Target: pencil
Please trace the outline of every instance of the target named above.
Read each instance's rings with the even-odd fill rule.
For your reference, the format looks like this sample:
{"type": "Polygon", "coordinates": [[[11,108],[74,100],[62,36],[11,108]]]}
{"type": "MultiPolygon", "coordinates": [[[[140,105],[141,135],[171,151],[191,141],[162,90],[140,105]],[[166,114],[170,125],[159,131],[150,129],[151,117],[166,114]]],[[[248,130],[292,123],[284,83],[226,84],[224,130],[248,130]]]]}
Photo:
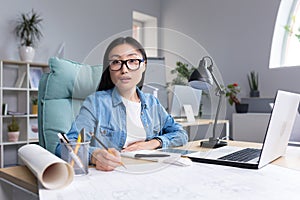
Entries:
{"type": "MultiPolygon", "coordinates": [[[[81,135],[79,132],[78,137],[74,151],[74,152],[77,156],[80,147],[81,139],[81,135]]],[[[71,165],[73,168],[74,164],[74,160],[71,161],[71,165]]]]}
{"type": "Polygon", "coordinates": [[[70,143],[69,139],[68,138],[65,134],[59,133],[63,138],[66,143],[70,143]]]}
{"type": "MultiPolygon", "coordinates": [[[[111,150],[109,149],[108,148],[101,140],[96,137],[94,133],[90,132],[90,135],[95,138],[96,141],[105,149],[111,154],[113,155],[113,152],[109,151],[111,150]]],[[[127,169],[124,163],[123,162],[119,162],[120,166],[121,165],[126,169],[127,169]]]]}

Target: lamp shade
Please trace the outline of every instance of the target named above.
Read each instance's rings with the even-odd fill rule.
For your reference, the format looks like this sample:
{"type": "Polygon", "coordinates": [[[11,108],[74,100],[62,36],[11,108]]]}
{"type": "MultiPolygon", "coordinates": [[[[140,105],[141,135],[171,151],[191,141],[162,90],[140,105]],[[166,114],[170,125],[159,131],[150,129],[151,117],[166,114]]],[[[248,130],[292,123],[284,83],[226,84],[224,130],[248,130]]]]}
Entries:
{"type": "Polygon", "coordinates": [[[194,70],[189,79],[189,84],[191,87],[196,89],[208,91],[211,87],[213,84],[213,80],[211,75],[207,68],[207,63],[204,56],[204,58],[200,61],[198,68],[194,70]]]}

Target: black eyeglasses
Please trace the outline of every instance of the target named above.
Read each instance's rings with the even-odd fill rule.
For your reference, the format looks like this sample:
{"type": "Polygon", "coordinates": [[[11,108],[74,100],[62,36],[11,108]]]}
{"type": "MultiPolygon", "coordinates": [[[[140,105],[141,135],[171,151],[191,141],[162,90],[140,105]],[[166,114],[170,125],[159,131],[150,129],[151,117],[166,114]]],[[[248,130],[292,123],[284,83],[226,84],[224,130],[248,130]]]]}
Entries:
{"type": "Polygon", "coordinates": [[[144,60],[144,59],[130,59],[126,60],[109,60],[109,66],[111,71],[119,71],[122,67],[124,63],[128,69],[134,71],[138,70],[140,68],[140,64],[145,61],[144,60]]]}

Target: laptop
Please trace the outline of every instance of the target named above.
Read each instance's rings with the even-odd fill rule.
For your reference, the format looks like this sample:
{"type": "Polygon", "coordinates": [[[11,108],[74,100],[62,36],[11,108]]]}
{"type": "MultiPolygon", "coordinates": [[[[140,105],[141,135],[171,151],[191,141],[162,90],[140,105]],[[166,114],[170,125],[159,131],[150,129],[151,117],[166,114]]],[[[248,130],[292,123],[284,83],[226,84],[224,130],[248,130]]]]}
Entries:
{"type": "Polygon", "coordinates": [[[286,149],[290,137],[297,112],[300,100],[300,94],[291,93],[286,91],[278,90],[276,96],[274,105],[271,114],[265,136],[264,141],[261,148],[254,148],[227,146],[221,147],[216,149],[212,149],[206,152],[197,152],[185,155],[193,161],[197,162],[215,164],[252,169],[258,169],[268,164],[274,160],[285,154],[286,149]],[[243,157],[242,161],[235,156],[237,154],[243,153],[243,157]]]}

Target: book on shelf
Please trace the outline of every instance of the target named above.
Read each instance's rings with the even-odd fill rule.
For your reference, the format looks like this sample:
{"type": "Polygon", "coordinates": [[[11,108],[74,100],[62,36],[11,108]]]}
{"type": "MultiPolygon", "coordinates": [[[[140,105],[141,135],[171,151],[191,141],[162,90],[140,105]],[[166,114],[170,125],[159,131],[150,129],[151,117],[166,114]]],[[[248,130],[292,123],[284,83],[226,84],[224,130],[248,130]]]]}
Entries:
{"type": "Polygon", "coordinates": [[[23,73],[22,71],[20,75],[19,75],[17,80],[15,84],[15,87],[19,88],[23,86],[22,85],[24,81],[26,74],[25,70],[23,73]]]}
{"type": "Polygon", "coordinates": [[[2,115],[7,115],[7,114],[8,110],[7,112],[8,106],[8,104],[7,103],[3,103],[2,106],[2,115]]]}
{"type": "Polygon", "coordinates": [[[7,111],[7,114],[10,115],[25,115],[28,113],[24,112],[11,111],[7,111]]]}

